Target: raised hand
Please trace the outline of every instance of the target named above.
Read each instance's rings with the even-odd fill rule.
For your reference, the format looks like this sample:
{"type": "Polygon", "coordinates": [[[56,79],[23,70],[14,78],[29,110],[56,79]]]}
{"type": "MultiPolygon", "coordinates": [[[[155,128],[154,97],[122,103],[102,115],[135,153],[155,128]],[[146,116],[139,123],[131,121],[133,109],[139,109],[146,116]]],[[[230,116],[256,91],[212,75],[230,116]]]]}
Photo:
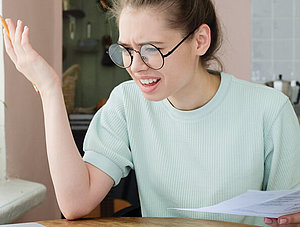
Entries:
{"type": "Polygon", "coordinates": [[[7,53],[15,65],[18,71],[22,73],[26,78],[37,86],[41,93],[46,92],[54,86],[60,86],[60,80],[58,76],[52,67],[33,49],[30,43],[29,38],[29,30],[28,26],[24,26],[24,24],[22,21],[18,20],[16,28],[11,19],[5,19],[8,26],[9,34],[7,34],[7,30],[3,29],[4,37],[5,48],[7,53]]]}

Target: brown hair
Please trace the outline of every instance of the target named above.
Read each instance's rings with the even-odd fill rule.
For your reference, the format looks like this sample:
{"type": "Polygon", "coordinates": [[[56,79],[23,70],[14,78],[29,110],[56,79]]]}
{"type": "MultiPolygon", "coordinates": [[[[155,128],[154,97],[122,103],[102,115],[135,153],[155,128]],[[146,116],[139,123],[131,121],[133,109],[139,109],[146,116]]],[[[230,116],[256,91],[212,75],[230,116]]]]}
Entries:
{"type": "Polygon", "coordinates": [[[112,0],[112,7],[110,10],[112,14],[116,19],[117,23],[119,22],[120,15],[124,7],[129,6],[135,8],[142,8],[140,7],[149,8],[159,9],[162,11],[166,11],[168,16],[166,17],[168,24],[171,29],[176,29],[181,31],[183,36],[187,35],[189,33],[197,28],[203,24],[207,24],[210,28],[211,32],[211,44],[209,48],[205,54],[201,58],[201,63],[206,69],[209,65],[210,61],[214,60],[217,62],[221,69],[223,68],[220,60],[215,56],[216,52],[220,49],[222,38],[218,19],[216,15],[215,8],[211,0],[112,0]]]}

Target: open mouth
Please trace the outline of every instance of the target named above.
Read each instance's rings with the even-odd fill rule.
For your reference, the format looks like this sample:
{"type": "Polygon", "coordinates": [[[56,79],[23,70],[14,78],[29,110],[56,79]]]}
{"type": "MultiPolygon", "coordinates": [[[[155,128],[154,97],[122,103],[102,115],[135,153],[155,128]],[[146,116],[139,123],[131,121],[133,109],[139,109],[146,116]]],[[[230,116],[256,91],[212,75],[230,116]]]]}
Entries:
{"type": "Polygon", "coordinates": [[[157,87],[159,86],[161,79],[159,78],[153,78],[149,79],[141,79],[137,80],[139,81],[139,86],[142,92],[144,93],[151,94],[155,91],[156,91],[157,87]]]}
{"type": "Polygon", "coordinates": [[[159,81],[161,79],[143,79],[139,80],[142,85],[145,86],[151,86],[156,85],[159,81]]]}

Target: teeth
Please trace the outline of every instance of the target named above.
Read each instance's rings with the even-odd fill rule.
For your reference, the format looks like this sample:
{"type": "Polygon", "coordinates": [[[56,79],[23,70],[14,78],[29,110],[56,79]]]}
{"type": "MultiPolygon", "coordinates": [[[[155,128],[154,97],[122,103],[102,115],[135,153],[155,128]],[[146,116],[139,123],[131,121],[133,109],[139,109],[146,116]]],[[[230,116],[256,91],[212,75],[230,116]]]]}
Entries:
{"type": "Polygon", "coordinates": [[[146,80],[141,80],[139,81],[143,84],[148,84],[146,85],[157,82],[158,79],[144,79],[146,80]]]}

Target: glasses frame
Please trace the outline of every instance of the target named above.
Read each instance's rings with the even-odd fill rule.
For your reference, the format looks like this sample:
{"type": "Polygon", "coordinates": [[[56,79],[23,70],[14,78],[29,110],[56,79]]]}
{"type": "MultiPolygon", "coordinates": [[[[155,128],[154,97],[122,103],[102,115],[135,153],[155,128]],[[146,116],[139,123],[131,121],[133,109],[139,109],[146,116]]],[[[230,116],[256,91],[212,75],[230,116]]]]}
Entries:
{"type": "Polygon", "coordinates": [[[125,67],[123,67],[115,63],[108,50],[107,53],[115,64],[121,68],[127,68],[131,67],[133,60],[133,56],[130,51],[133,51],[139,54],[144,64],[145,64],[150,68],[154,70],[158,70],[162,68],[163,67],[165,62],[165,58],[171,55],[176,49],[196,31],[196,29],[194,29],[194,30],[184,37],[175,47],[165,54],[162,53],[159,48],[157,48],[154,44],[148,43],[141,45],[140,50],[136,50],[131,48],[128,48],[121,44],[117,43],[111,45],[111,46],[116,45],[118,45],[124,48],[129,54],[131,58],[131,60],[129,66],[125,67]],[[142,47],[145,45],[150,45],[157,49],[160,54],[162,58],[162,65],[158,68],[154,68],[150,66],[144,61],[143,57],[140,52],[142,47]]]}

